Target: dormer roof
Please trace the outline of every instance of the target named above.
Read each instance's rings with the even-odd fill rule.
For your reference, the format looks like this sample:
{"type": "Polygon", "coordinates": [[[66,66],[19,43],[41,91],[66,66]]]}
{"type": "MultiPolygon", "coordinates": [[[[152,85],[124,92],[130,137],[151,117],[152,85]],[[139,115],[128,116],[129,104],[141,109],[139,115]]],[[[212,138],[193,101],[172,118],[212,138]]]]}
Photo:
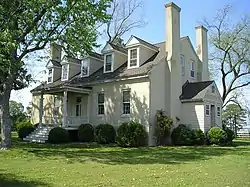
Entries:
{"type": "Polygon", "coordinates": [[[104,53],[109,52],[114,50],[120,52],[125,53],[123,54],[127,54],[127,49],[121,46],[111,43],[107,42],[103,49],[102,48],[102,53],[104,53]]]}
{"type": "Polygon", "coordinates": [[[61,66],[60,62],[53,60],[49,60],[47,64],[46,63],[46,67],[61,67],[61,66]]]}
{"type": "Polygon", "coordinates": [[[104,59],[104,56],[101,54],[95,52],[91,52],[90,51],[89,56],[95,58],[102,60],[104,59]]]}
{"type": "Polygon", "coordinates": [[[125,46],[126,46],[126,48],[130,47],[131,46],[138,45],[140,44],[153,50],[158,51],[159,48],[156,46],[140,38],[133,35],[131,35],[131,36],[125,46]]]}

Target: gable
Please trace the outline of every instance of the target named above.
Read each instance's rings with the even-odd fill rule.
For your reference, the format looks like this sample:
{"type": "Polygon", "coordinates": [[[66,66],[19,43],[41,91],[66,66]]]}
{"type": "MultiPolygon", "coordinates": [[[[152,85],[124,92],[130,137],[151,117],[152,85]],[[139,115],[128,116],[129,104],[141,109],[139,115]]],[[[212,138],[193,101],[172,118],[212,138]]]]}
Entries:
{"type": "Polygon", "coordinates": [[[112,47],[109,43],[105,43],[107,44],[105,45],[101,52],[103,53],[108,52],[114,49],[112,47]]]}
{"type": "MultiPolygon", "coordinates": [[[[188,47],[192,53],[192,56],[195,56],[198,60],[199,58],[195,50],[189,37],[187,36],[181,38],[181,43],[182,47],[185,47],[185,44],[187,44],[186,47],[188,47]]],[[[185,50],[187,49],[182,49],[182,51],[185,50]]]]}
{"type": "Polygon", "coordinates": [[[210,101],[217,101],[215,102],[220,103],[222,104],[223,102],[219,91],[215,82],[212,83],[214,84],[208,85],[210,86],[206,88],[205,92],[204,99],[210,101]],[[216,92],[212,93],[212,86],[214,86],[215,90],[214,91],[216,92]]]}
{"type": "Polygon", "coordinates": [[[140,44],[140,42],[133,36],[132,35],[128,41],[125,46],[128,46],[140,44]]]}
{"type": "Polygon", "coordinates": [[[47,64],[46,65],[47,68],[60,67],[61,67],[61,66],[60,62],[53,60],[49,60],[47,64]]]}

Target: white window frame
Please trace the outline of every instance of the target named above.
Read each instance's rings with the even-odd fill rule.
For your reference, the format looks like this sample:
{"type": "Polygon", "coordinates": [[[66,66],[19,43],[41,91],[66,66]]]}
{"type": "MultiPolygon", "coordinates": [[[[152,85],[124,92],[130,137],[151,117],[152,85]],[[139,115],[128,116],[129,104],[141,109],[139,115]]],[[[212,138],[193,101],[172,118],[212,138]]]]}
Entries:
{"type": "Polygon", "coordinates": [[[90,66],[89,68],[90,64],[89,62],[91,61],[88,59],[84,59],[86,60],[82,60],[81,65],[81,77],[85,77],[89,76],[89,72],[90,66]],[[83,74],[83,67],[84,63],[87,63],[87,74],[83,74]]]}
{"type": "Polygon", "coordinates": [[[122,114],[123,116],[127,116],[131,115],[131,90],[129,89],[124,89],[126,90],[122,90],[122,114]],[[124,103],[123,97],[124,99],[124,92],[129,92],[130,95],[128,96],[130,96],[129,101],[130,102],[126,101],[124,103]],[[124,104],[129,104],[129,113],[125,113],[124,106],[124,104]]]}
{"type": "Polygon", "coordinates": [[[49,68],[48,71],[48,80],[47,78],[48,83],[52,83],[53,81],[54,68],[49,68]],[[49,73],[50,69],[52,71],[50,75],[49,73]],[[51,78],[51,81],[49,81],[49,78],[51,78]]]}
{"type": "Polygon", "coordinates": [[[68,80],[69,74],[69,64],[63,64],[62,66],[62,72],[61,79],[62,81],[67,80],[68,80]],[[66,66],[67,66],[67,77],[65,78],[63,77],[64,69],[63,67],[66,66]]]}
{"type": "Polygon", "coordinates": [[[210,116],[210,105],[209,104],[205,104],[205,114],[206,116],[210,116]],[[207,113],[208,110],[208,115],[207,113]],[[207,107],[208,107],[208,108],[207,109],[207,107]]]}
{"type": "Polygon", "coordinates": [[[221,107],[219,106],[216,107],[217,113],[217,117],[221,117],[221,107]]]}
{"type": "Polygon", "coordinates": [[[190,76],[191,78],[195,78],[195,61],[191,59],[190,62],[190,76]],[[192,73],[193,71],[193,75],[192,77],[192,73]]]}
{"type": "Polygon", "coordinates": [[[76,99],[75,112],[76,117],[78,117],[82,116],[82,97],[80,96],[78,96],[74,99],[76,99]],[[78,116],[77,113],[77,105],[79,110],[78,112],[78,116]],[[78,102],[78,100],[80,97],[80,102],[78,102]]]}
{"type": "Polygon", "coordinates": [[[128,50],[128,68],[135,68],[139,67],[139,47],[135,47],[137,48],[132,48],[128,50]],[[137,56],[137,57],[133,59],[131,59],[131,51],[134,51],[132,50],[136,50],[137,56]],[[136,65],[134,66],[130,66],[130,64],[131,60],[135,60],[136,59],[136,65]]]}
{"type": "Polygon", "coordinates": [[[102,116],[105,115],[105,94],[103,92],[99,92],[98,94],[97,92],[97,114],[98,116],[102,116]],[[103,95],[103,103],[99,103],[99,95],[103,95]],[[99,106],[103,106],[103,114],[101,113],[99,113],[99,106]]]}
{"type": "Polygon", "coordinates": [[[104,73],[106,73],[113,72],[114,60],[114,54],[112,53],[107,53],[109,54],[105,54],[104,57],[104,73]],[[106,60],[107,56],[108,56],[111,55],[111,70],[107,71],[106,68],[106,60]]]}
{"type": "Polygon", "coordinates": [[[185,57],[182,53],[180,56],[181,72],[182,76],[186,75],[185,74],[185,57]]]}

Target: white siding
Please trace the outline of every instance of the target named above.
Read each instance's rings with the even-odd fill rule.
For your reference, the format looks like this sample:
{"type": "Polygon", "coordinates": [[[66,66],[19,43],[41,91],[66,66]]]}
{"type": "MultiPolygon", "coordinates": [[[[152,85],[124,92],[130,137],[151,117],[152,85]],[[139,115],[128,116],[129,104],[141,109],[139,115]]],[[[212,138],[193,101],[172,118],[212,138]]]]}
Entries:
{"type": "Polygon", "coordinates": [[[113,51],[115,52],[113,52],[114,56],[114,63],[113,61],[114,65],[113,71],[114,71],[127,61],[127,55],[120,52],[113,51]]]}

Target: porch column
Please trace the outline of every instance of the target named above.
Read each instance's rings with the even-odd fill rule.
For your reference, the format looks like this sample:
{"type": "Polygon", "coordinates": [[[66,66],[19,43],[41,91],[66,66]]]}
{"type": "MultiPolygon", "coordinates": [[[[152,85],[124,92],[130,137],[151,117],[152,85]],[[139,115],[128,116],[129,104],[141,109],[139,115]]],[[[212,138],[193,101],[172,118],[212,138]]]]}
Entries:
{"type": "Polygon", "coordinates": [[[66,90],[64,91],[63,102],[63,125],[62,123],[63,127],[65,127],[67,126],[67,97],[68,91],[66,90]]]}
{"type": "Polygon", "coordinates": [[[44,94],[42,92],[40,96],[39,109],[39,126],[43,125],[42,124],[43,116],[43,104],[44,96],[43,98],[44,94]]]}
{"type": "Polygon", "coordinates": [[[91,107],[91,97],[92,97],[90,93],[88,95],[88,100],[87,109],[87,113],[88,123],[90,123],[90,119],[91,107]]]}

